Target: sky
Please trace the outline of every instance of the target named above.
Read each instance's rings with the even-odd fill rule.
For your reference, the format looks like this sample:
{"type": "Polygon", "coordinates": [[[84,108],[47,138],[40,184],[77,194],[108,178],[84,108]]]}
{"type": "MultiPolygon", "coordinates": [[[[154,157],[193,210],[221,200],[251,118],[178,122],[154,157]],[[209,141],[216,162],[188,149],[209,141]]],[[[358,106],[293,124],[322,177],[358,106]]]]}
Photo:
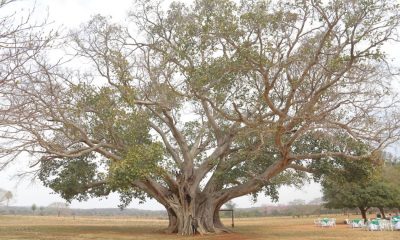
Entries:
{"type": "MultiPolygon", "coordinates": [[[[44,18],[48,14],[49,19],[55,26],[62,25],[66,28],[76,28],[82,23],[87,22],[94,14],[99,14],[111,16],[113,21],[120,22],[125,22],[128,10],[132,7],[134,1],[128,0],[41,0],[21,0],[18,4],[18,9],[23,10],[31,9],[36,1],[35,12],[35,17],[39,19],[44,18]]],[[[13,191],[15,198],[10,204],[14,206],[30,206],[35,203],[38,206],[46,206],[54,202],[65,201],[57,195],[53,193],[51,189],[45,187],[37,180],[26,178],[20,181],[12,177],[17,173],[26,169],[24,162],[27,159],[23,159],[8,168],[5,172],[0,172],[0,188],[13,191]]],[[[322,196],[319,184],[312,183],[306,185],[301,189],[286,187],[280,188],[280,199],[279,203],[284,204],[297,199],[301,199],[309,201],[322,196]]],[[[117,207],[119,202],[117,194],[111,194],[108,198],[98,199],[91,199],[85,202],[81,202],[73,201],[70,206],[73,208],[104,208],[117,207]]],[[[243,208],[248,207],[259,206],[272,203],[267,197],[260,197],[255,205],[250,198],[246,196],[234,200],[238,207],[243,208]]],[[[164,207],[152,199],[144,204],[139,204],[137,200],[133,202],[127,207],[132,208],[160,210],[164,207]]]]}

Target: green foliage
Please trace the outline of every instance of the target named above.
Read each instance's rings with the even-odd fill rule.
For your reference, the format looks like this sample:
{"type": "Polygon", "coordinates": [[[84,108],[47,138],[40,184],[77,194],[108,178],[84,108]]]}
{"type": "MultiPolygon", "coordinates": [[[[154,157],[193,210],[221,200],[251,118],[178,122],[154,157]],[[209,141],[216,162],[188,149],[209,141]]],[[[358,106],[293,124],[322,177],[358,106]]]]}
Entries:
{"type": "Polygon", "coordinates": [[[34,204],[31,206],[31,210],[34,212],[35,212],[37,208],[36,204],[34,204]]]}
{"type": "Polygon", "coordinates": [[[73,199],[86,200],[90,197],[97,196],[102,196],[109,192],[107,185],[100,186],[92,188],[90,184],[100,181],[105,181],[106,174],[98,172],[98,163],[92,162],[95,157],[92,153],[87,155],[75,158],[68,158],[42,162],[42,164],[39,173],[39,178],[44,185],[52,189],[57,193],[58,193],[65,199],[69,201],[73,199]]]}
{"type": "MultiPolygon", "coordinates": [[[[146,176],[153,176],[159,173],[157,164],[163,156],[163,148],[158,144],[152,142],[149,132],[148,119],[146,113],[138,111],[129,101],[121,96],[121,92],[109,87],[97,87],[82,83],[72,87],[68,93],[69,102],[72,104],[70,113],[75,119],[79,119],[79,129],[76,125],[64,122],[62,129],[72,137],[80,139],[82,135],[82,129],[93,139],[105,139],[110,145],[117,146],[113,153],[122,159],[117,162],[105,159],[98,154],[90,153],[76,157],[52,158],[42,160],[39,176],[44,185],[49,187],[69,201],[73,199],[86,200],[90,197],[107,195],[112,191],[120,191],[123,199],[128,199],[130,195],[140,194],[132,187],[132,181],[142,179],[146,176]]],[[[64,138],[60,135],[55,135],[52,140],[60,145],[66,145],[70,140],[64,138]]],[[[82,147],[82,145],[71,143],[70,147],[72,151],[82,147]]],[[[134,94],[130,92],[133,98],[134,94]]]]}
{"type": "Polygon", "coordinates": [[[369,156],[370,151],[370,147],[363,142],[341,134],[330,136],[324,135],[313,135],[303,136],[305,144],[301,145],[307,148],[300,151],[309,152],[313,152],[317,153],[322,152],[331,152],[342,153],[348,156],[367,156],[363,159],[351,160],[345,157],[325,157],[311,162],[309,167],[313,170],[313,176],[314,180],[318,181],[325,176],[340,176],[337,181],[345,182],[355,180],[365,181],[373,175],[377,164],[379,164],[379,159],[369,156]]]}
{"type": "MultiPolygon", "coordinates": [[[[250,134],[237,140],[237,146],[240,150],[230,155],[230,162],[233,166],[228,171],[220,172],[216,171],[215,175],[219,176],[220,183],[226,186],[239,185],[260,174],[269,166],[275,163],[281,156],[279,151],[275,148],[271,138],[265,136],[262,140],[260,135],[255,133],[256,134],[250,134]]],[[[252,193],[252,198],[255,202],[257,200],[258,194],[263,193],[274,201],[279,201],[279,187],[286,185],[297,187],[301,187],[309,178],[305,172],[292,170],[286,169],[288,170],[283,171],[266,183],[259,191],[252,193]]]]}
{"type": "Polygon", "coordinates": [[[392,185],[378,179],[378,180],[359,182],[347,182],[343,183],[332,181],[323,181],[323,190],[324,198],[327,202],[325,207],[334,208],[353,208],[357,207],[366,209],[372,207],[395,207],[400,195],[398,189],[392,185]]]}
{"type": "MultiPolygon", "coordinates": [[[[91,136],[96,139],[106,139],[112,143],[129,146],[142,144],[150,142],[149,130],[147,116],[130,105],[121,95],[120,91],[107,87],[98,88],[84,84],[75,85],[71,90],[71,95],[75,102],[74,111],[78,119],[82,119],[81,123],[91,136]]],[[[64,125],[67,130],[71,127],[71,131],[77,131],[72,126],[64,125]]]]}
{"type": "MultiPolygon", "coordinates": [[[[278,200],[278,188],[283,185],[300,186],[311,177],[303,171],[286,168],[292,163],[315,172],[314,178],[328,184],[328,176],[341,175],[337,180],[342,184],[355,180],[372,181],[375,172],[370,157],[353,162],[344,157],[314,157],[329,152],[350,156],[362,156],[371,153],[370,146],[349,136],[349,130],[372,129],[375,119],[367,116],[381,107],[376,97],[384,91],[385,83],[378,82],[370,88],[371,78],[379,75],[376,69],[384,55],[379,48],[384,39],[377,33],[391,33],[391,28],[399,24],[395,20],[382,29],[374,27],[381,24],[381,17],[373,14],[387,2],[351,1],[317,1],[310,5],[304,1],[263,1],[199,0],[189,6],[175,1],[165,13],[152,1],[137,1],[138,8],[130,13],[143,34],[136,38],[125,28],[108,22],[106,17],[96,16],[78,32],[73,35],[73,48],[77,50],[76,54],[90,61],[93,72],[75,75],[64,89],[57,111],[42,114],[55,122],[54,131],[43,134],[50,139],[49,144],[42,147],[49,151],[42,161],[41,180],[67,199],[77,198],[81,200],[115,191],[121,193],[122,206],[126,206],[134,197],[144,200],[147,194],[134,184],[140,180],[142,184],[149,179],[177,195],[181,186],[190,187],[193,179],[201,183],[211,174],[211,191],[224,191],[253,180],[258,183],[252,193],[255,199],[261,189],[274,200],[278,200]],[[364,46],[370,47],[366,53],[352,52],[364,50],[364,46]],[[268,168],[279,166],[268,175],[268,168]],[[96,182],[102,182],[101,186],[90,187],[96,182]],[[185,115],[189,110],[191,115],[189,120],[185,115]],[[164,178],[167,171],[171,179],[164,178]]],[[[395,7],[381,11],[396,15],[395,7]]]]}
{"type": "Polygon", "coordinates": [[[120,193],[120,209],[125,208],[134,198],[140,200],[140,202],[144,202],[147,198],[151,198],[151,196],[147,194],[140,189],[133,186],[133,183],[138,180],[144,180],[148,178],[154,179],[163,175],[165,170],[162,169],[159,165],[160,161],[164,158],[164,151],[161,145],[157,143],[135,146],[130,149],[123,160],[111,164],[108,179],[109,184],[112,189],[120,193]]]}
{"type": "Polygon", "coordinates": [[[152,178],[162,174],[162,169],[158,166],[159,161],[163,159],[164,151],[160,144],[154,144],[137,146],[130,149],[125,157],[122,161],[116,162],[111,165],[110,174],[110,178],[114,187],[118,188],[131,187],[132,183],[136,180],[143,180],[147,178],[147,177],[152,178]]]}
{"type": "MultiPolygon", "coordinates": [[[[341,166],[340,171],[332,171],[328,170],[323,177],[322,183],[324,199],[327,202],[325,207],[334,208],[352,208],[356,207],[366,209],[373,207],[391,208],[399,206],[400,198],[400,192],[395,182],[389,179],[395,176],[399,177],[399,172],[388,174],[388,172],[391,172],[386,166],[382,165],[373,164],[373,161],[366,159],[359,161],[343,161],[342,159],[338,159],[341,166]]],[[[356,144],[355,152],[361,154],[360,150],[365,148],[356,144]]],[[[378,162],[382,163],[382,160],[376,160],[375,163],[378,162]]]]}
{"type": "Polygon", "coordinates": [[[65,199],[69,201],[73,199],[82,200],[86,200],[90,197],[99,197],[107,195],[111,191],[118,191],[121,196],[121,206],[126,206],[131,201],[133,197],[144,201],[145,195],[139,189],[132,187],[132,183],[137,180],[141,180],[147,177],[155,177],[163,174],[163,170],[157,165],[163,156],[163,148],[158,144],[151,144],[134,147],[126,154],[126,158],[118,162],[113,163],[109,161],[101,162],[96,161],[95,155],[91,154],[75,158],[67,158],[43,162],[38,176],[45,186],[49,187],[59,194],[65,199]],[[102,182],[102,184],[93,186],[92,184],[102,182]],[[103,167],[104,171],[100,171],[103,167]]]}

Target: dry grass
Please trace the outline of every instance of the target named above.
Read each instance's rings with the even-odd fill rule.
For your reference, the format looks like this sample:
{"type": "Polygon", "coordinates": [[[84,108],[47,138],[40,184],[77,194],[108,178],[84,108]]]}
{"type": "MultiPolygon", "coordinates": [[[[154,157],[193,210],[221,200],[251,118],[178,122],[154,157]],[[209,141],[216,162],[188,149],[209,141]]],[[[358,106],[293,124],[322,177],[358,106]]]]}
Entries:
{"type": "MultiPolygon", "coordinates": [[[[70,217],[12,216],[0,216],[0,239],[5,239],[10,240],[14,239],[45,240],[49,239],[66,240],[85,240],[89,239],[110,240],[125,239],[146,240],[153,239],[174,240],[192,239],[194,238],[183,237],[175,235],[166,235],[159,232],[168,224],[165,220],[150,220],[131,218],[121,218],[77,217],[75,220],[70,217]]],[[[294,219],[287,217],[280,217],[278,218],[268,218],[236,219],[235,234],[203,236],[196,236],[194,239],[199,240],[226,240],[267,239],[271,240],[284,239],[298,240],[313,239],[352,239],[356,240],[373,239],[400,239],[400,232],[369,232],[358,229],[351,229],[344,225],[339,224],[334,228],[321,228],[313,226],[313,218],[294,219]]],[[[338,223],[344,219],[339,218],[338,223]]]]}

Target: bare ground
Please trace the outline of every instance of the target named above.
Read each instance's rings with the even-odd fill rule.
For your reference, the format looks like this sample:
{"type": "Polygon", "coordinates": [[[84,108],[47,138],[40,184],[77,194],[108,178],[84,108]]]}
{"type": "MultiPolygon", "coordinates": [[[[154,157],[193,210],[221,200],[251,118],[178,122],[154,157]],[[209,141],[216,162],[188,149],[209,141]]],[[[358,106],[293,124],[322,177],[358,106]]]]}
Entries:
{"type": "MultiPolygon", "coordinates": [[[[175,234],[164,234],[160,232],[167,224],[167,220],[149,219],[97,217],[77,217],[75,220],[71,217],[26,216],[0,216],[0,239],[14,240],[14,239],[45,240],[85,240],[89,239],[110,240],[124,240],[128,239],[143,240],[157,239],[168,240],[182,240],[186,239],[205,240],[228,240],[267,239],[271,240],[286,239],[294,240],[347,239],[361,240],[368,239],[374,240],[379,239],[391,240],[400,238],[400,231],[370,232],[359,229],[352,229],[343,224],[339,224],[334,228],[322,228],[314,226],[312,217],[308,218],[294,219],[290,217],[276,217],[258,218],[236,219],[234,233],[233,234],[213,235],[189,237],[179,236],[175,234]]],[[[344,217],[338,216],[338,222],[342,222],[344,217]]],[[[226,220],[226,225],[230,224],[229,220],[226,220]]]]}

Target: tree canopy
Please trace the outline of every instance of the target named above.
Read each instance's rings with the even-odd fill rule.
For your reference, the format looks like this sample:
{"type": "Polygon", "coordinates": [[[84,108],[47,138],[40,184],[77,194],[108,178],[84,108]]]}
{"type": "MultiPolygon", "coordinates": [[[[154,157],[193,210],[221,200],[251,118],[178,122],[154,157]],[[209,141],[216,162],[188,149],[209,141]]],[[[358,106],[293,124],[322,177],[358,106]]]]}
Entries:
{"type": "Polygon", "coordinates": [[[228,201],[240,196],[262,192],[275,197],[280,184],[299,184],[320,160],[338,158],[354,161],[364,159],[398,138],[398,101],[391,86],[392,72],[382,47],[387,43],[396,39],[400,22],[399,7],[396,1],[242,1],[238,3],[228,0],[198,0],[190,5],[174,2],[165,11],[158,2],[139,1],[129,16],[134,27],[111,23],[107,17],[97,16],[70,35],[65,48],[84,67],[80,68],[55,67],[44,59],[38,59],[37,63],[23,67],[37,70],[10,80],[6,84],[12,91],[1,93],[8,104],[4,111],[6,118],[1,134],[3,139],[13,141],[3,150],[4,155],[14,156],[24,152],[30,153],[40,166],[39,177],[47,185],[67,199],[85,199],[92,196],[102,196],[114,191],[120,192],[123,204],[127,204],[133,198],[153,197],[166,207],[170,222],[167,231],[188,234],[227,231],[219,219],[219,209],[228,201]],[[347,146],[362,141],[367,146],[361,155],[347,146]],[[191,227],[197,219],[198,229],[191,227]]]}
{"type": "Polygon", "coordinates": [[[358,208],[366,221],[367,218],[366,213],[371,207],[375,207],[379,209],[385,218],[384,208],[397,208],[400,203],[400,192],[398,189],[398,184],[392,179],[399,179],[400,173],[391,166],[386,165],[382,160],[379,166],[373,165],[368,161],[362,162],[347,162],[347,164],[343,165],[341,170],[325,174],[322,181],[323,193],[323,197],[326,202],[325,206],[329,208],[358,208]]]}
{"type": "Polygon", "coordinates": [[[337,182],[332,180],[323,182],[323,189],[324,199],[328,202],[324,205],[329,208],[359,208],[363,218],[366,219],[366,211],[372,207],[380,209],[384,218],[385,216],[383,208],[396,208],[399,206],[400,198],[400,193],[397,187],[381,178],[376,179],[361,181],[337,182]]]}

